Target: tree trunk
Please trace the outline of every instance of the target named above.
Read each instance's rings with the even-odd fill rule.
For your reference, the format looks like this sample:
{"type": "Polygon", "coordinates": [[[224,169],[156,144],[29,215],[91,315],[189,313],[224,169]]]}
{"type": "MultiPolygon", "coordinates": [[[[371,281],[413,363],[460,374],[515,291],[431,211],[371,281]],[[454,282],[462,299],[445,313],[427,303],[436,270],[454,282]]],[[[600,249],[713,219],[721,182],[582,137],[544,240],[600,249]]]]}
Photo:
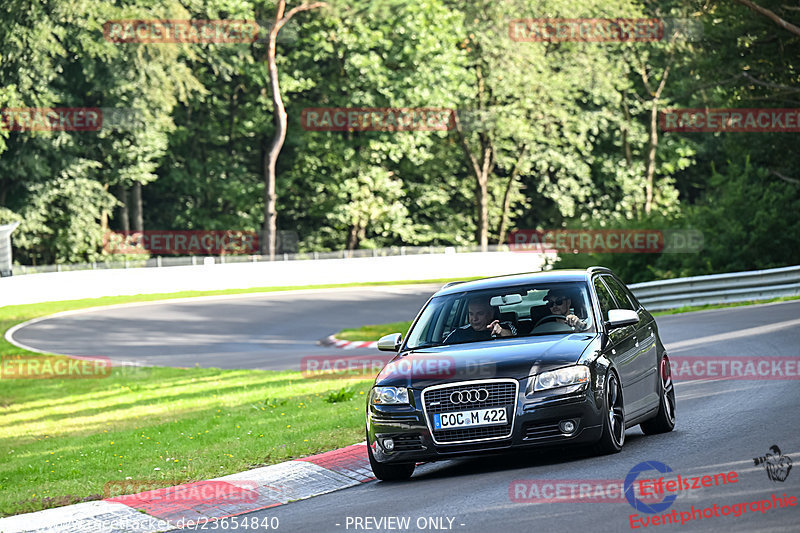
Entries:
{"type": "Polygon", "coordinates": [[[483,133],[479,134],[482,157],[480,164],[471,151],[457,113],[454,117],[457,134],[476,181],[476,204],[477,218],[476,239],[480,246],[482,251],[488,251],[488,181],[494,167],[494,152],[489,138],[483,133]]]}
{"type": "MultiPolygon", "coordinates": [[[[104,236],[108,234],[107,233],[109,228],[109,215],[108,211],[104,209],[101,213],[101,230],[104,236]]],[[[109,189],[109,185],[110,184],[107,183],[103,184],[103,190],[107,193],[109,189]]]]}
{"type": "Polygon", "coordinates": [[[121,183],[117,185],[117,198],[122,204],[119,208],[119,213],[120,229],[125,232],[129,232],[130,230],[129,205],[128,192],[125,186],[121,183]]]}
{"type": "Polygon", "coordinates": [[[657,99],[653,98],[651,107],[650,128],[649,151],[648,150],[646,177],[646,197],[644,210],[646,215],[650,214],[652,209],[654,182],[654,178],[656,159],[656,154],[658,142],[657,123],[657,118],[658,106],[657,99]]]}
{"type": "Polygon", "coordinates": [[[363,231],[362,228],[361,223],[362,222],[358,221],[353,223],[351,227],[348,235],[348,239],[346,247],[349,252],[357,248],[358,248],[363,231]]]}
{"type": "Polygon", "coordinates": [[[262,245],[264,254],[268,255],[269,259],[273,260],[275,255],[276,233],[276,218],[277,218],[275,197],[276,187],[275,183],[276,177],[276,168],[277,160],[286,137],[287,117],[280,93],[276,60],[276,42],[281,20],[285,6],[285,0],[280,0],[276,16],[276,23],[271,30],[269,35],[268,60],[275,126],[275,132],[271,146],[265,155],[264,166],[265,190],[264,196],[265,210],[264,235],[262,245]]]}
{"type": "Polygon", "coordinates": [[[658,106],[659,100],[665,86],[670,69],[669,64],[665,69],[658,87],[654,92],[650,88],[646,68],[642,66],[641,76],[645,86],[652,95],[651,104],[650,131],[649,147],[647,159],[646,184],[646,197],[644,209],[646,215],[651,214],[654,192],[654,178],[656,162],[656,153],[658,145],[658,106]]]}
{"type": "Polygon", "coordinates": [[[478,217],[477,233],[476,237],[482,251],[488,251],[488,176],[482,173],[477,178],[476,197],[479,219],[478,217]]]}
{"type": "Polygon", "coordinates": [[[500,223],[498,231],[498,244],[500,245],[504,243],[507,229],[507,221],[510,208],[510,197],[514,182],[518,176],[520,167],[526,155],[528,146],[524,145],[513,169],[505,189],[500,223]]]}
{"type": "Polygon", "coordinates": [[[629,139],[628,139],[630,120],[630,115],[629,108],[627,104],[626,95],[623,95],[623,106],[625,118],[625,124],[622,130],[622,143],[626,161],[629,167],[632,165],[632,154],[629,139]]]}
{"type": "Polygon", "coordinates": [[[234,158],[235,146],[234,140],[235,132],[236,115],[238,110],[238,76],[235,76],[233,81],[237,83],[234,86],[233,91],[230,97],[229,106],[229,115],[230,119],[229,123],[228,146],[229,157],[234,158]]]}
{"type": "Polygon", "coordinates": [[[143,231],[143,215],[141,191],[141,183],[135,182],[132,189],[132,226],[134,231],[143,231]]]}
{"type": "Polygon", "coordinates": [[[272,143],[264,158],[264,168],[265,190],[264,196],[265,214],[263,233],[262,252],[273,261],[275,255],[277,214],[276,209],[276,170],[277,160],[285,140],[287,127],[287,117],[280,92],[276,59],[276,43],[278,33],[284,24],[289,21],[295,13],[328,5],[323,2],[317,2],[313,4],[304,4],[292,9],[284,16],[286,5],[286,0],[279,0],[275,20],[275,24],[270,30],[267,56],[275,123],[276,128],[272,143]]]}
{"type": "MultiPolygon", "coordinates": [[[[495,163],[494,158],[495,152],[490,138],[484,130],[478,134],[481,157],[480,163],[472,152],[467,141],[459,116],[458,112],[454,112],[455,130],[476,182],[476,239],[482,251],[488,251],[488,235],[489,231],[488,212],[488,181],[493,172],[495,163]]],[[[482,112],[487,104],[486,92],[484,88],[484,78],[479,64],[476,69],[478,110],[482,112]]]]}

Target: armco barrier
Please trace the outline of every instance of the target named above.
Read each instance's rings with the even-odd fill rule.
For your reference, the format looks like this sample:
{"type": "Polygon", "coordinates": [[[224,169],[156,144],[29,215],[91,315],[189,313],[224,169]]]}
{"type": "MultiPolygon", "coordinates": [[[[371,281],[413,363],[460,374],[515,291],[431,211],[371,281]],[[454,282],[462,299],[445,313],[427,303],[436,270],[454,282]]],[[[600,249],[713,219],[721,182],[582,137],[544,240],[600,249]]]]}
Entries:
{"type": "Polygon", "coordinates": [[[760,300],[788,296],[800,295],[800,265],[773,269],[690,277],[642,283],[630,285],[631,290],[647,309],[653,311],[689,306],[760,300]]]}
{"type": "MultiPolygon", "coordinates": [[[[88,263],[76,263],[32,266],[20,265],[13,265],[13,276],[42,273],[91,270],[149,268],[156,268],[180,266],[194,266],[212,264],[251,263],[283,261],[299,261],[333,259],[344,259],[432,254],[466,253],[484,251],[478,246],[434,246],[398,246],[370,249],[343,250],[322,252],[278,253],[271,259],[265,255],[235,254],[212,256],[159,256],[145,258],[132,253],[127,256],[112,257],[104,261],[88,263]]],[[[489,245],[485,251],[493,252],[502,251],[512,251],[508,245],[489,245]]]]}
{"type": "MultiPolygon", "coordinates": [[[[238,289],[273,286],[288,287],[306,285],[404,281],[488,276],[538,271],[552,263],[556,253],[522,253],[503,251],[504,247],[491,247],[498,251],[462,253],[454,248],[420,247],[356,251],[353,257],[322,259],[333,255],[297,254],[284,260],[265,261],[249,256],[235,257],[236,263],[218,264],[211,258],[206,258],[205,264],[164,268],[115,268],[46,273],[0,278],[0,306],[121,295],[166,293],[189,291],[238,289]]],[[[720,274],[641,283],[629,286],[649,310],[661,310],[690,305],[701,305],[766,299],[800,294],[800,265],[766,270],[720,274]]],[[[152,266],[162,266],[155,261],[152,266]]]]}
{"type": "Polygon", "coordinates": [[[0,278],[0,306],[125,295],[256,288],[261,287],[292,287],[312,285],[402,281],[434,279],[455,279],[478,276],[490,276],[542,270],[547,260],[554,258],[556,254],[500,252],[457,253],[453,250],[446,253],[336,259],[254,262],[149,268],[89,270],[35,274],[0,278]]]}

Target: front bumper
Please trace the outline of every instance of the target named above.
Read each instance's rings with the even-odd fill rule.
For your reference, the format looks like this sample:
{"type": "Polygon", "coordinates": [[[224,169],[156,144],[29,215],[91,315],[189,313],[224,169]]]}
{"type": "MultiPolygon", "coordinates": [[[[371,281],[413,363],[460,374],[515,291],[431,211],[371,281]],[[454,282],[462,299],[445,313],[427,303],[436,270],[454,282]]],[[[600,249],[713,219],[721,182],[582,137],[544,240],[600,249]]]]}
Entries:
{"type": "MultiPolygon", "coordinates": [[[[564,444],[582,444],[595,442],[601,438],[603,418],[603,400],[600,393],[587,383],[526,395],[527,380],[517,380],[516,404],[507,406],[507,411],[513,410],[510,430],[495,438],[472,438],[451,442],[443,442],[443,430],[432,431],[432,414],[423,409],[422,390],[409,389],[410,405],[367,405],[367,429],[368,443],[376,460],[382,463],[428,462],[472,455],[498,453],[515,449],[524,449],[564,444]],[[559,422],[570,420],[577,426],[570,434],[564,433],[559,427],[559,422]],[[387,451],[383,444],[388,437],[395,443],[392,451],[387,451]]],[[[472,382],[478,386],[482,382],[472,382]]]]}

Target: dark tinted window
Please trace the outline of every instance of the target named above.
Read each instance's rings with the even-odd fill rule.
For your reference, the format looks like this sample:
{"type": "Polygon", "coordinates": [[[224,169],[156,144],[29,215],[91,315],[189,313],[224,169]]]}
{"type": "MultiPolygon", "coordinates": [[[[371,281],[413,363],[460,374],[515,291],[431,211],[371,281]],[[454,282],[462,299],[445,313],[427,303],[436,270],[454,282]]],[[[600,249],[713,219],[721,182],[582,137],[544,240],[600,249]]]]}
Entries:
{"type": "Polygon", "coordinates": [[[585,323],[579,331],[596,331],[586,283],[562,283],[536,283],[463,292],[437,296],[430,301],[409,333],[406,347],[410,349],[447,344],[485,340],[481,334],[486,329],[476,329],[469,321],[469,310],[471,301],[487,304],[493,316],[500,319],[502,323],[510,323],[507,329],[517,329],[520,318],[528,321],[524,328],[520,327],[515,335],[571,334],[576,330],[551,314],[560,306],[564,307],[563,314],[570,313],[577,315],[585,323]],[[557,295],[558,304],[554,307],[546,305],[544,298],[557,295]],[[512,297],[507,304],[497,303],[491,304],[493,298],[512,297]],[[531,309],[537,310],[536,316],[531,316],[531,309]],[[572,302],[567,306],[563,306],[566,301],[572,302]]]}
{"type": "Polygon", "coordinates": [[[623,285],[623,288],[629,299],[633,304],[635,309],[638,309],[643,306],[641,304],[633,293],[627,286],[623,285]]]}
{"type": "Polygon", "coordinates": [[[608,311],[616,307],[612,296],[599,277],[594,279],[594,285],[598,298],[602,317],[604,321],[608,321],[608,311]]]}
{"type": "Polygon", "coordinates": [[[603,276],[603,280],[613,295],[619,309],[636,310],[636,306],[629,299],[623,286],[615,279],[609,276],[603,276]]]}

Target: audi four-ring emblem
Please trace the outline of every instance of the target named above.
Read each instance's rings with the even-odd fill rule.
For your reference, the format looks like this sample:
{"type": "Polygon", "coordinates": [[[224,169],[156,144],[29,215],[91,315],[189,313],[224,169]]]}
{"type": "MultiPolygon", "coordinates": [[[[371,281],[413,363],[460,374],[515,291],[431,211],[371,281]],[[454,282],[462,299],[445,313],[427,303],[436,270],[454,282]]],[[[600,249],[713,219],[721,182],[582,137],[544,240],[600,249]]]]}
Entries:
{"type": "Polygon", "coordinates": [[[457,391],[453,392],[450,396],[450,402],[454,404],[460,404],[486,401],[489,396],[489,391],[485,389],[471,389],[473,390],[457,391]]]}

